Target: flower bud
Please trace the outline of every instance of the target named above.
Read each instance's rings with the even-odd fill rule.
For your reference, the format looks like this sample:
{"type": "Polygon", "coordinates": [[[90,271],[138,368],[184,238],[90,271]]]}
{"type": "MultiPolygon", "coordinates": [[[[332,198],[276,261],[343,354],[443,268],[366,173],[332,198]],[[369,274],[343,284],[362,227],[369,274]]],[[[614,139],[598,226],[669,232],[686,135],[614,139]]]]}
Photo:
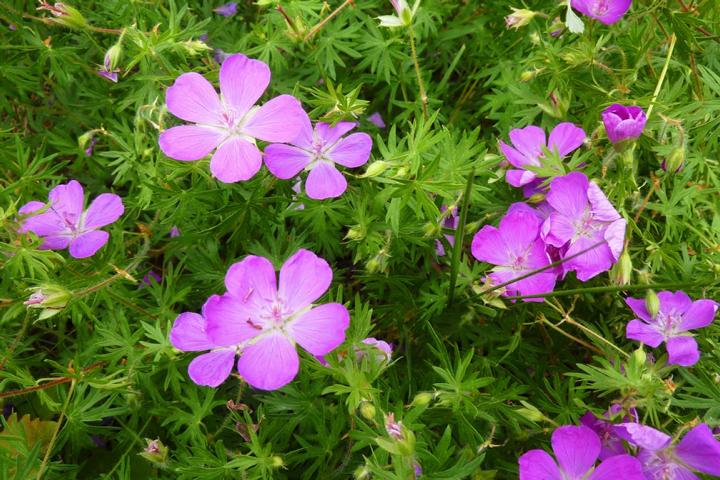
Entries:
{"type": "Polygon", "coordinates": [[[511,28],[518,29],[530,23],[530,22],[538,13],[527,9],[519,9],[512,7],[513,13],[505,17],[505,23],[507,28],[511,28]]]}
{"type": "Polygon", "coordinates": [[[72,293],[59,285],[51,284],[44,284],[32,288],[33,293],[29,297],[24,303],[28,308],[42,309],[39,319],[44,319],[49,318],[60,312],[67,304],[72,297],[72,293]]]}
{"type": "Polygon", "coordinates": [[[349,228],[345,238],[354,241],[359,241],[366,237],[366,229],[361,225],[356,225],[350,228],[349,228]]]}
{"type": "Polygon", "coordinates": [[[429,392],[419,392],[414,398],[411,405],[416,406],[426,406],[434,399],[434,395],[429,392]]]}
{"type": "Polygon", "coordinates": [[[193,56],[198,55],[204,52],[212,50],[206,43],[199,40],[188,40],[180,43],[180,45],[189,55],[193,56]]]}
{"type": "Polygon", "coordinates": [[[604,110],[601,114],[608,138],[614,145],[626,141],[632,142],[641,136],[647,121],[647,116],[643,109],[637,106],[625,106],[618,104],[613,104],[604,110]]]}
{"type": "Polygon", "coordinates": [[[354,471],[353,475],[354,479],[359,480],[366,480],[371,478],[371,473],[367,466],[360,466],[354,471]]]}
{"type": "Polygon", "coordinates": [[[651,289],[649,289],[646,294],[645,301],[645,305],[647,310],[652,318],[656,317],[659,311],[660,305],[659,299],[656,293],[651,289]]]}
{"type": "Polygon", "coordinates": [[[614,285],[623,286],[629,284],[631,280],[633,267],[630,256],[627,250],[624,250],[620,256],[617,263],[613,268],[611,275],[611,279],[614,285]]]}
{"type": "Polygon", "coordinates": [[[369,165],[366,171],[362,176],[363,178],[374,177],[378,176],[384,172],[390,165],[388,162],[382,161],[375,161],[369,165]]]}
{"type": "Polygon", "coordinates": [[[104,66],[105,70],[110,71],[115,69],[119,63],[122,52],[122,46],[120,41],[109,48],[105,54],[104,59],[104,66]]]}
{"type": "Polygon", "coordinates": [[[640,365],[640,366],[645,365],[645,364],[647,360],[647,355],[645,351],[641,348],[637,348],[632,354],[632,358],[635,364],[640,365]]]}
{"type": "Polygon", "coordinates": [[[661,166],[666,172],[675,173],[679,172],[683,168],[685,159],[685,149],[682,147],[678,147],[672,151],[668,157],[663,161],[661,166]]]}
{"type": "Polygon", "coordinates": [[[146,438],[147,446],[139,455],[161,468],[163,468],[167,466],[168,449],[159,439],[153,440],[146,438]]]}
{"type": "Polygon", "coordinates": [[[283,459],[279,456],[273,456],[271,460],[272,462],[272,466],[275,468],[281,468],[285,465],[283,459]]]}
{"type": "Polygon", "coordinates": [[[86,28],[88,25],[87,21],[78,10],[62,2],[57,2],[52,5],[42,0],[36,10],[47,10],[55,17],[47,19],[50,21],[70,28],[86,28]]]}
{"type": "Polygon", "coordinates": [[[523,82],[527,82],[531,80],[537,76],[538,70],[536,69],[534,70],[529,70],[523,71],[520,75],[520,80],[523,82]]]}
{"type": "Polygon", "coordinates": [[[360,407],[360,412],[363,417],[368,420],[374,420],[376,413],[376,409],[372,403],[368,402],[363,402],[360,407]]]}
{"type": "Polygon", "coordinates": [[[400,167],[398,169],[393,177],[394,178],[406,178],[408,174],[408,168],[406,167],[400,167]]]}

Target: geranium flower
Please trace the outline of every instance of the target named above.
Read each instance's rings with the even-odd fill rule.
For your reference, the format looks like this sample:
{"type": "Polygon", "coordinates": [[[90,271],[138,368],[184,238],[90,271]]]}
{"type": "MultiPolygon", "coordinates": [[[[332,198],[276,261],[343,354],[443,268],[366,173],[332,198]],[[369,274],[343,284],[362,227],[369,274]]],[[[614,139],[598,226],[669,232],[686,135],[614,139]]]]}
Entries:
{"type": "Polygon", "coordinates": [[[613,456],[603,461],[595,468],[595,464],[601,451],[601,442],[596,433],[588,427],[582,426],[562,426],[553,431],[551,443],[557,462],[547,452],[538,449],[529,451],[519,458],[520,480],[616,480],[621,478],[625,480],[644,480],[640,462],[635,458],[626,454],[613,456]]]}
{"type": "Polygon", "coordinates": [[[334,126],[319,121],[313,130],[309,117],[305,114],[300,122],[302,126],[298,135],[287,145],[278,143],[269,145],[265,148],[264,157],[266,165],[272,174],[281,179],[291,179],[303,170],[309,171],[305,186],[306,192],[310,198],[319,200],[338,197],[347,189],[347,182],[344,177],[336,168],[335,163],[348,168],[355,168],[363,165],[368,161],[372,147],[372,138],[367,133],[354,133],[346,137],[342,137],[357,125],[353,122],[340,122],[334,126]]]}
{"type": "Polygon", "coordinates": [[[630,8],[632,0],[572,0],[572,7],[583,14],[599,21],[604,24],[609,25],[618,22],[630,8]]]}
{"type": "MultiPolygon", "coordinates": [[[[508,212],[500,221],[498,228],[486,225],[474,235],[471,250],[475,259],[496,265],[488,276],[494,284],[502,284],[541,268],[545,267],[552,263],[546,251],[545,244],[539,236],[542,220],[532,208],[520,202],[512,205],[508,212]]],[[[504,296],[531,295],[551,292],[555,287],[556,275],[552,270],[547,270],[506,285],[504,296]]],[[[523,301],[543,302],[544,298],[530,298],[523,301]]]]}
{"type": "Polygon", "coordinates": [[[250,59],[241,54],[233,54],[222,63],[219,76],[222,99],[205,77],[193,72],[180,75],[166,93],[167,108],[173,115],[195,124],[172,127],[162,132],[159,138],[160,148],[168,157],[183,161],[192,161],[201,159],[217,148],[211,159],[210,169],[214,177],[223,182],[229,183],[251,179],[261,167],[262,159],[260,151],[256,145],[256,139],[271,142],[287,142],[293,140],[300,131],[305,114],[298,100],[291,95],[279,95],[258,108],[255,104],[268,86],[271,74],[267,65],[261,61],[250,59]]]}
{"type": "Polygon", "coordinates": [[[395,28],[395,27],[408,26],[412,23],[412,19],[416,13],[419,6],[420,0],[416,0],[411,10],[407,0],[390,0],[391,3],[397,14],[398,15],[386,15],[377,17],[380,22],[380,26],[395,28]]]}
{"type": "Polygon", "coordinates": [[[706,424],[702,423],[692,428],[675,446],[669,435],[647,426],[636,423],[618,424],[620,434],[624,439],[638,447],[637,458],[642,465],[646,480],[699,480],[693,472],[700,472],[716,477],[720,476],[720,442],[714,438],[712,431],[706,424]]]}
{"type": "Polygon", "coordinates": [[[61,250],[67,248],[73,258],[86,258],[95,254],[109,239],[109,233],[99,229],[116,221],[125,212],[121,197],[110,193],[100,194],[84,211],[84,189],[75,179],[65,184],[58,185],[50,191],[48,204],[38,201],[31,201],[19,209],[19,215],[29,215],[42,209],[47,205],[48,209],[22,220],[19,233],[33,232],[44,240],[39,249],[61,250]]]}
{"type": "Polygon", "coordinates": [[[238,6],[236,2],[230,2],[213,9],[213,11],[218,14],[226,17],[230,17],[236,14],[238,6]]]}
{"type": "Polygon", "coordinates": [[[699,359],[700,355],[697,343],[688,331],[705,327],[712,323],[718,309],[718,305],[715,301],[707,299],[698,300],[693,302],[687,294],[681,291],[674,292],[662,291],[657,294],[659,302],[659,308],[656,316],[649,313],[644,299],[632,298],[626,298],[626,303],[639,318],[633,319],[628,323],[626,333],[627,338],[642,342],[654,348],[665,342],[669,357],[668,363],[686,367],[694,365],[699,359]]]}
{"type": "MultiPolygon", "coordinates": [[[[601,451],[598,457],[601,461],[613,456],[627,453],[624,446],[622,438],[618,435],[617,428],[617,424],[611,422],[610,420],[622,412],[622,406],[616,403],[611,406],[601,419],[591,412],[588,412],[580,418],[580,422],[585,426],[592,429],[598,436],[601,441],[601,451]]],[[[632,407],[629,412],[631,416],[623,416],[622,422],[638,421],[638,416],[636,410],[632,407]]]]}
{"type": "Polygon", "coordinates": [[[570,257],[591,248],[585,253],[562,263],[564,272],[575,271],[579,280],[586,281],[604,271],[609,270],[618,259],[622,251],[625,234],[626,222],[612,206],[603,192],[595,183],[589,181],[583,173],[573,172],[567,175],[553,179],[545,201],[554,209],[542,225],[542,237],[548,244],[558,248],[567,247],[562,258],[570,257]]]}
{"type": "Polygon", "coordinates": [[[506,181],[514,187],[537,186],[540,182],[535,172],[530,171],[526,167],[543,167],[544,149],[558,153],[561,158],[567,156],[582,145],[586,137],[585,131],[571,123],[565,122],[557,125],[551,132],[547,140],[543,129],[532,125],[519,129],[510,130],[509,136],[512,146],[500,141],[501,151],[510,164],[516,168],[506,170],[506,181]]]}
{"type": "Polygon", "coordinates": [[[379,112],[375,112],[373,113],[367,117],[367,120],[376,126],[381,129],[386,127],[384,120],[379,112]]]}
{"type": "Polygon", "coordinates": [[[617,104],[613,104],[605,109],[601,114],[607,135],[610,141],[614,144],[627,140],[632,140],[641,136],[647,121],[646,115],[643,109],[637,106],[625,106],[617,104]]]}
{"type": "MultiPolygon", "coordinates": [[[[349,313],[342,304],[330,303],[317,306],[312,305],[328,288],[332,279],[332,270],[326,261],[307,250],[301,249],[285,262],[280,271],[278,287],[274,266],[264,257],[250,256],[230,267],[225,278],[227,293],[210,297],[202,309],[207,321],[206,331],[213,348],[223,347],[230,348],[232,353],[226,354],[225,361],[237,352],[241,353],[237,366],[239,374],[252,386],[266,391],[280,388],[295,378],[299,368],[299,358],[295,347],[296,343],[313,355],[325,355],[340,345],[345,340],[345,331],[349,324],[349,313]]],[[[229,368],[222,372],[229,374],[229,368]]]]}

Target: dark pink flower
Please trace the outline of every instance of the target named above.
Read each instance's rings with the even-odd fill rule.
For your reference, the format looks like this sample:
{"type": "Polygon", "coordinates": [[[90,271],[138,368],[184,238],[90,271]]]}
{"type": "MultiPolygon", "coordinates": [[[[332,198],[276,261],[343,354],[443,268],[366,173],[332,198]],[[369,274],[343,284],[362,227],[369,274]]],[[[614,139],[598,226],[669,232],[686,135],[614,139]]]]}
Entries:
{"type": "Polygon", "coordinates": [[[613,104],[607,108],[602,112],[602,118],[608,138],[614,144],[627,140],[633,140],[641,136],[647,121],[646,115],[643,109],[637,106],[625,106],[617,104],[613,104]]]}
{"type": "Polygon", "coordinates": [[[214,177],[226,183],[248,180],[256,174],[262,163],[261,153],[256,144],[256,139],[271,142],[290,142],[299,134],[305,114],[298,100],[291,95],[281,95],[270,100],[260,107],[255,104],[268,86],[271,74],[267,65],[261,61],[250,59],[241,54],[234,54],[225,60],[220,69],[220,86],[222,100],[209,82],[198,73],[187,73],[180,75],[166,93],[167,108],[173,115],[195,124],[172,127],[161,133],[159,140],[160,148],[168,157],[183,161],[199,160],[215,150],[210,163],[210,169],[214,177]]]}
{"type": "Polygon", "coordinates": [[[572,7],[583,14],[599,21],[607,25],[618,22],[630,8],[632,0],[571,0],[572,7]]]}

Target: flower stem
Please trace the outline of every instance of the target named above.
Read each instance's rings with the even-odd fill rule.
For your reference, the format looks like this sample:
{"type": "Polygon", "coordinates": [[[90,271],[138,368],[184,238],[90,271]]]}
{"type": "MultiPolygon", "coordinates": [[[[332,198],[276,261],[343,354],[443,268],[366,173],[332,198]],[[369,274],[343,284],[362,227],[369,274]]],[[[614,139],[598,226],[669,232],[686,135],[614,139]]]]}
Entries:
{"type": "Polygon", "coordinates": [[[666,57],[664,65],[654,92],[652,100],[647,112],[647,119],[649,119],[653,110],[655,104],[658,97],[667,72],[676,42],[677,38],[674,32],[670,39],[670,43],[666,57]]]}
{"type": "Polygon", "coordinates": [[[448,294],[448,307],[452,306],[454,298],[454,292],[457,279],[459,264],[463,245],[465,229],[474,179],[475,173],[475,168],[473,167],[468,178],[464,195],[462,208],[458,225],[455,236],[455,242],[453,247],[449,289],[448,294]]]}
{"type": "Polygon", "coordinates": [[[547,319],[542,313],[540,316],[540,323],[545,324],[549,326],[563,335],[590,350],[594,351],[600,355],[604,355],[604,352],[595,346],[584,341],[567,332],[547,319]]]}
{"type": "Polygon", "coordinates": [[[73,379],[69,389],[59,417],[56,423],[56,427],[54,431],[41,465],[35,480],[40,480],[44,473],[51,455],[55,443],[63,422],[69,403],[71,397],[74,391],[77,380],[73,379]]]}
{"type": "Polygon", "coordinates": [[[303,41],[307,41],[311,38],[318,32],[333,18],[345,8],[350,4],[354,4],[354,0],[346,0],[337,8],[333,11],[326,17],[313,27],[304,38],[303,41]]]}
{"type": "Polygon", "coordinates": [[[709,284],[706,282],[675,282],[652,284],[639,284],[620,286],[608,286],[581,288],[551,292],[542,294],[538,294],[519,296],[503,297],[509,300],[514,300],[530,298],[539,298],[554,297],[587,293],[599,293],[623,291],[643,290],[654,289],[680,288],[698,286],[710,287],[720,282],[720,280],[709,284]]]}
{"type": "Polygon", "coordinates": [[[424,118],[428,119],[427,102],[427,96],[424,83],[421,72],[416,50],[413,26],[409,25],[408,27],[410,44],[411,48],[411,53],[418,84],[419,92],[424,118]]]}

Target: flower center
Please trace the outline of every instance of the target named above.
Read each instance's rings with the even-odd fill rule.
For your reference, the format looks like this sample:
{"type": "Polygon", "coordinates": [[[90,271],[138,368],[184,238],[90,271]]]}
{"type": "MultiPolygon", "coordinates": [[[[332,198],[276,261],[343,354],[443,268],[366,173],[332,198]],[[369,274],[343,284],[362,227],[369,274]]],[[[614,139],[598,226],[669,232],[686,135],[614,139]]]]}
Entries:
{"type": "Polygon", "coordinates": [[[607,0],[598,0],[593,4],[592,9],[593,14],[600,16],[605,15],[609,10],[609,1],[607,0]]]}
{"type": "Polygon", "coordinates": [[[265,305],[262,309],[260,316],[264,328],[269,329],[282,327],[293,314],[281,300],[276,298],[274,301],[265,305]]]}
{"type": "Polygon", "coordinates": [[[657,316],[657,322],[660,328],[661,332],[666,338],[671,337],[676,335],[682,321],[682,314],[680,314],[674,310],[667,313],[659,312],[657,316]]]}

